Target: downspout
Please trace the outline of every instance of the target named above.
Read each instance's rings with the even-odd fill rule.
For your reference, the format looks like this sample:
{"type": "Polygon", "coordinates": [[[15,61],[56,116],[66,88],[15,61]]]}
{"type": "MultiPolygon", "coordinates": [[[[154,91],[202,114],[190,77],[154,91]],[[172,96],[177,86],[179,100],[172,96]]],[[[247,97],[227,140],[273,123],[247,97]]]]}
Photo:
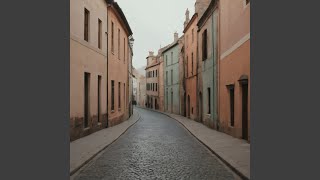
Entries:
{"type": "MultiPolygon", "coordinates": [[[[109,104],[109,103],[108,99],[109,101],[108,86],[109,88],[108,84],[109,80],[108,78],[109,78],[108,74],[109,76],[108,61],[109,54],[108,50],[109,52],[108,46],[109,42],[108,41],[109,40],[108,35],[108,29],[109,25],[108,27],[109,22],[108,13],[107,14],[107,32],[105,32],[107,37],[107,56],[106,55],[107,59],[107,77],[106,76],[107,81],[106,86],[107,84],[106,92],[107,90],[106,94],[107,92],[106,96],[107,96],[107,107],[106,105],[107,112],[106,110],[107,114],[107,119],[106,128],[108,128],[109,116],[108,110],[109,104]]],[[[108,4],[107,6],[109,6],[108,4]]]]}
{"type": "Polygon", "coordinates": [[[217,81],[218,79],[217,85],[218,89],[217,93],[218,97],[218,104],[217,108],[218,112],[217,111],[218,120],[218,124],[217,128],[218,132],[220,128],[220,50],[221,46],[220,31],[221,14],[221,7],[220,0],[218,0],[217,5],[218,10],[218,14],[217,31],[218,40],[217,49],[217,66],[218,64],[217,71],[217,81]]]}

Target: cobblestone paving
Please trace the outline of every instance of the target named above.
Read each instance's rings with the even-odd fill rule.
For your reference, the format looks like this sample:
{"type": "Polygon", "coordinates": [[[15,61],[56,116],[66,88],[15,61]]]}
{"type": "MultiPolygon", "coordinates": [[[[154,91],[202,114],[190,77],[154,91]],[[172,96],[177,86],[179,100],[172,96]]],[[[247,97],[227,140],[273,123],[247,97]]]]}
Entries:
{"type": "Polygon", "coordinates": [[[72,179],[77,180],[88,180],[121,179],[127,180],[130,179],[190,179],[199,180],[203,179],[218,180],[226,180],[241,179],[223,164],[207,149],[190,134],[176,121],[162,114],[142,109],[139,109],[141,116],[140,120],[115,142],[105,149],[105,151],[86,166],[72,179]]]}

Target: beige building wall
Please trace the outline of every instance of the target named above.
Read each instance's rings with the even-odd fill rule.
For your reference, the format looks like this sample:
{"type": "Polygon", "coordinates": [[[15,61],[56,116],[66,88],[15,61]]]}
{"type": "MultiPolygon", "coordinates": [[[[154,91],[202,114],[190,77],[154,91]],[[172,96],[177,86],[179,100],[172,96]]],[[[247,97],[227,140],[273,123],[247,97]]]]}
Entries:
{"type": "Polygon", "coordinates": [[[162,55],[158,58],[160,58],[159,71],[159,76],[158,74],[159,78],[159,109],[160,111],[164,111],[164,106],[165,108],[164,101],[164,66],[163,57],[162,55]]]}
{"type": "Polygon", "coordinates": [[[107,39],[105,32],[107,32],[107,6],[105,0],[97,0],[93,1],[89,0],[70,0],[70,140],[72,141],[104,128],[107,123],[107,101],[106,103],[107,62],[106,57],[107,47],[106,43],[107,39]],[[89,113],[88,125],[86,128],[84,121],[84,111],[85,107],[84,92],[84,76],[85,72],[90,73],[89,88],[89,101],[88,105],[89,113]],[[89,19],[89,38],[88,42],[84,40],[84,14],[85,8],[90,12],[89,19]],[[102,21],[101,49],[98,48],[98,18],[102,21]],[[100,114],[98,115],[98,76],[101,76],[100,99],[100,114]],[[98,123],[98,116],[99,116],[100,121],[98,123]]]}
{"type": "Polygon", "coordinates": [[[146,99],[146,79],[144,75],[140,75],[140,77],[138,79],[138,87],[137,87],[139,95],[138,94],[139,98],[137,103],[138,103],[137,105],[141,107],[145,107],[146,99]]]}
{"type": "Polygon", "coordinates": [[[113,6],[108,6],[108,30],[109,34],[108,43],[108,60],[109,64],[108,71],[109,80],[108,91],[109,96],[108,100],[109,108],[108,106],[109,122],[109,126],[113,126],[118,124],[122,122],[128,118],[128,113],[129,93],[128,89],[129,87],[128,83],[129,79],[129,69],[128,62],[130,58],[129,55],[128,37],[130,36],[129,32],[119,14],[113,6]],[[112,79],[114,82],[114,109],[112,109],[112,79]],[[112,22],[113,24],[113,49],[112,46],[112,22]],[[118,39],[118,35],[120,35],[120,42],[118,39]],[[119,82],[120,84],[120,95],[119,92],[119,82]],[[120,34],[118,33],[120,29],[120,34]],[[120,96],[120,101],[118,100],[120,96]]]}

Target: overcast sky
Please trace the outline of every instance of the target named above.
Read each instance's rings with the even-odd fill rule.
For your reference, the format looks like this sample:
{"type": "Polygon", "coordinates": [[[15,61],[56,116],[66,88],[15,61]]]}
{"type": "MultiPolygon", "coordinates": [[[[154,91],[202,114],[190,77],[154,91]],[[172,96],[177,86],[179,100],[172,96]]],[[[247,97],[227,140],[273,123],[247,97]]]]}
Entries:
{"type": "Polygon", "coordinates": [[[133,66],[138,69],[139,68],[146,65],[146,58],[150,50],[155,52],[156,55],[159,48],[167,45],[173,42],[174,33],[176,30],[179,34],[179,38],[182,34],[183,29],[183,25],[185,18],[185,12],[187,8],[190,10],[190,19],[194,12],[194,6],[195,0],[115,0],[119,5],[123,11],[128,21],[133,33],[134,40],[134,49],[133,66]]]}

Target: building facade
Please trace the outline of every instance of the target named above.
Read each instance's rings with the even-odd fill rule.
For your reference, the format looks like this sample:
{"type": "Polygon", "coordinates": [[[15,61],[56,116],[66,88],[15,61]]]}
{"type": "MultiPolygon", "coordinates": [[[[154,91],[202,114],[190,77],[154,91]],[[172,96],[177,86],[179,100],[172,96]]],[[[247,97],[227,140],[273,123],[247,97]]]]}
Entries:
{"type": "Polygon", "coordinates": [[[117,125],[127,119],[129,115],[128,109],[129,105],[129,64],[128,64],[131,59],[130,54],[129,37],[133,34],[124,14],[123,13],[117,2],[110,0],[108,6],[108,71],[108,117],[108,125],[111,126],[117,125]]]}
{"type": "Polygon", "coordinates": [[[184,54],[184,35],[183,35],[179,38],[178,43],[178,49],[179,73],[179,89],[180,107],[180,115],[186,116],[185,108],[186,104],[184,97],[185,92],[186,94],[185,88],[186,90],[185,75],[184,54]]]}
{"type": "Polygon", "coordinates": [[[138,95],[136,96],[138,97],[137,100],[137,105],[141,107],[147,107],[145,106],[146,102],[146,79],[144,75],[140,75],[137,79],[138,83],[137,92],[138,95]]]}
{"type": "Polygon", "coordinates": [[[147,66],[145,70],[146,70],[146,107],[157,110],[160,109],[159,102],[160,101],[159,94],[159,69],[160,65],[159,58],[158,58],[153,54],[155,53],[151,51],[150,50],[149,55],[147,58],[147,66]]]}
{"type": "Polygon", "coordinates": [[[162,52],[164,61],[163,65],[164,71],[164,82],[164,107],[165,112],[168,112],[176,114],[180,114],[180,90],[179,63],[179,50],[178,33],[174,33],[174,42],[162,52]]]}
{"type": "Polygon", "coordinates": [[[223,1],[219,1],[219,39],[220,43],[219,50],[219,57],[220,57],[218,66],[219,68],[219,109],[220,129],[224,132],[229,134],[235,137],[244,139],[250,141],[250,67],[250,1],[242,0],[225,0],[223,1]]]}
{"type": "Polygon", "coordinates": [[[200,119],[202,118],[203,123],[208,126],[212,128],[217,129],[218,121],[218,83],[217,62],[218,54],[217,56],[218,38],[218,16],[217,1],[213,0],[203,15],[200,19],[198,23],[198,42],[199,62],[201,67],[202,81],[202,92],[200,92],[199,99],[200,105],[199,103],[200,115],[200,119]]]}
{"type": "Polygon", "coordinates": [[[107,85],[107,19],[107,4],[105,0],[98,0],[94,1],[86,0],[70,0],[70,141],[72,141],[107,127],[107,103],[106,99],[107,85]]]}

